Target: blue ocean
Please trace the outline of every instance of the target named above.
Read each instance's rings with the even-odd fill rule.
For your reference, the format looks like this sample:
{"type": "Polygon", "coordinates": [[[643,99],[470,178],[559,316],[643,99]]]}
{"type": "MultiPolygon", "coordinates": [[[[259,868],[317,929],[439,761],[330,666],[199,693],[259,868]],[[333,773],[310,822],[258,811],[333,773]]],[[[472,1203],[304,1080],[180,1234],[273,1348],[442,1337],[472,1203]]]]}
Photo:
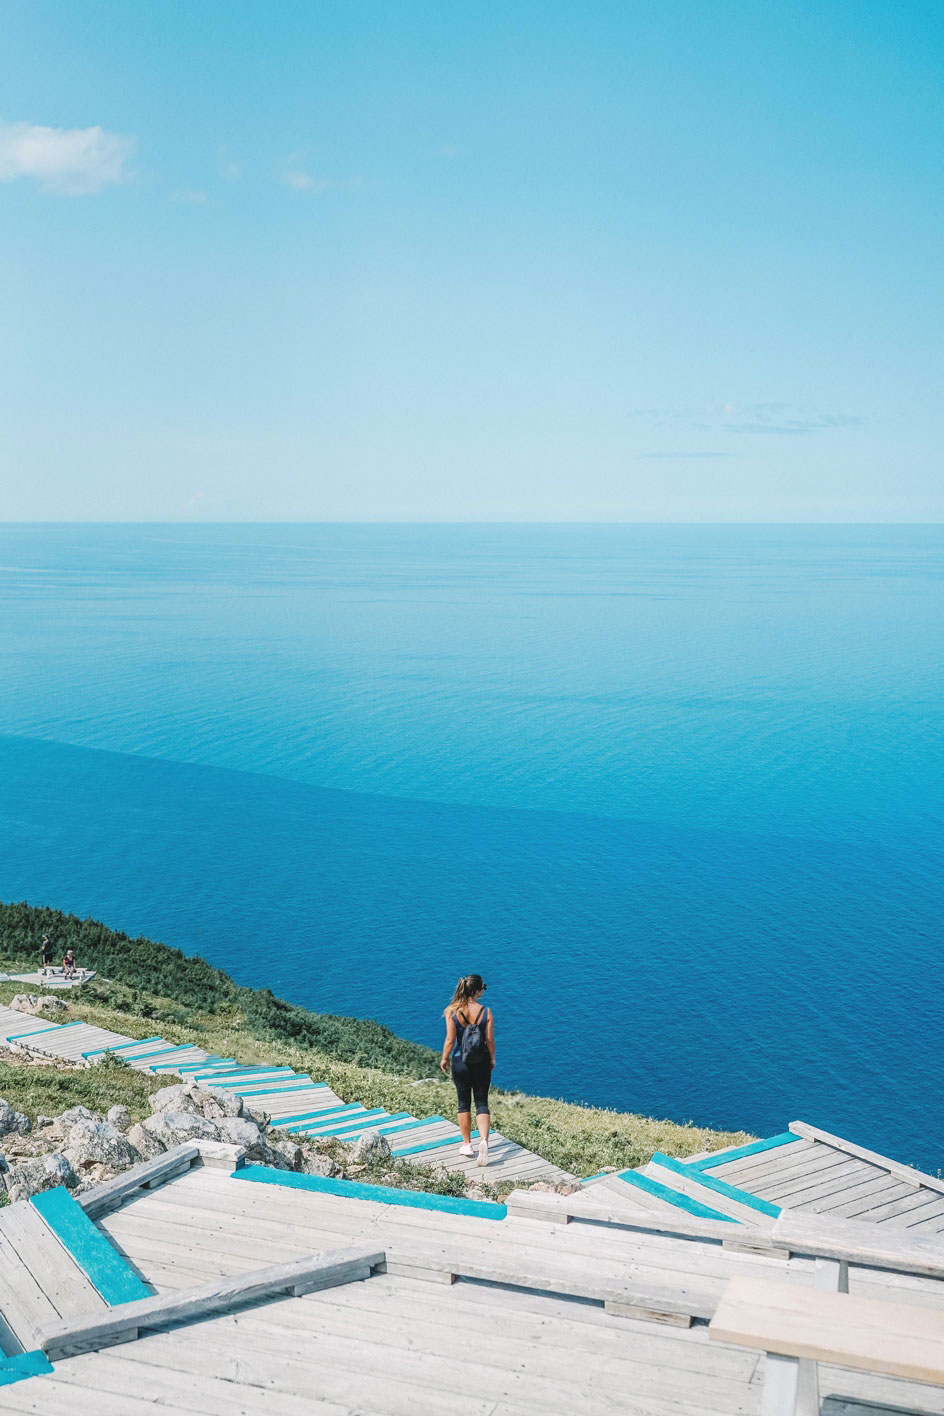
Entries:
{"type": "Polygon", "coordinates": [[[499,1080],[506,1087],[765,1134],[799,1117],[935,1171],[944,1164],[941,1121],[944,810],[944,528],[935,526],[1,526],[0,536],[0,898],[53,905],[202,954],[238,978],[319,1010],[375,1017],[407,1036],[437,1046],[442,1008],[459,973],[483,972],[497,1021],[499,1080]]]}

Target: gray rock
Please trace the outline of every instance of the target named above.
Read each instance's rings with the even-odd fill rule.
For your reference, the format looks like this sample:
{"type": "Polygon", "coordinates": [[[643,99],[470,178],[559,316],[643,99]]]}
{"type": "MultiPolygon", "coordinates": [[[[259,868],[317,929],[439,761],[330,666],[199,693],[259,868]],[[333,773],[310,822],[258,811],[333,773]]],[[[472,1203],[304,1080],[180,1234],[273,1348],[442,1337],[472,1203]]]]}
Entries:
{"type": "Polygon", "coordinates": [[[168,1112],[179,1112],[188,1111],[194,1114],[200,1115],[200,1108],[193,1095],[190,1087],[182,1083],[162,1088],[149,1096],[149,1103],[153,1113],[168,1112]]]}
{"type": "Polygon", "coordinates": [[[63,1000],[52,995],[18,994],[12,1000],[10,1006],[18,1011],[29,1014],[43,1016],[51,1016],[68,1011],[68,1005],[63,1000]]]}
{"type": "Polygon", "coordinates": [[[244,1100],[242,1112],[243,1117],[252,1121],[265,1131],[271,1118],[270,1114],[261,1107],[248,1104],[244,1100]]]}
{"type": "Polygon", "coordinates": [[[120,1104],[115,1104],[108,1110],[105,1120],[121,1132],[127,1132],[131,1125],[131,1114],[127,1106],[120,1104]]]}
{"type": "Polygon", "coordinates": [[[66,1147],[66,1154],[74,1170],[80,1173],[99,1163],[114,1171],[125,1170],[142,1158],[140,1154],[117,1129],[106,1121],[90,1121],[82,1118],[71,1127],[66,1147]]]}
{"type": "Polygon", "coordinates": [[[43,1191],[61,1186],[71,1189],[78,1187],[79,1180],[67,1157],[60,1153],[53,1152],[45,1155],[30,1158],[12,1166],[6,1177],[7,1189],[11,1202],[28,1198],[43,1191]]]}
{"type": "Polygon", "coordinates": [[[386,1159],[391,1156],[391,1147],[386,1137],[376,1130],[367,1130],[352,1147],[351,1156],[354,1161],[372,1161],[386,1159]]]}
{"type": "Polygon", "coordinates": [[[55,1123],[56,1118],[51,1117],[41,1114],[37,1116],[36,1123],[36,1128],[42,1128],[51,1125],[55,1123]]]}
{"type": "Polygon", "coordinates": [[[270,1149],[282,1157],[290,1169],[297,1172],[304,1170],[304,1153],[301,1147],[291,1140],[272,1140],[269,1144],[270,1149]]]}
{"type": "Polygon", "coordinates": [[[167,1148],[164,1141],[153,1130],[147,1129],[141,1124],[136,1124],[129,1129],[127,1139],[143,1159],[148,1160],[160,1154],[167,1148]]]}
{"type": "Polygon", "coordinates": [[[62,1112],[55,1120],[61,1123],[68,1124],[77,1122],[81,1120],[94,1121],[101,1121],[102,1117],[81,1105],[77,1105],[62,1112]]]}
{"type": "Polygon", "coordinates": [[[216,1124],[220,1139],[226,1143],[243,1146],[249,1156],[267,1143],[261,1129],[254,1121],[245,1118],[224,1117],[219,1119],[216,1124]]]}
{"type": "Polygon", "coordinates": [[[181,1110],[160,1111],[145,1119],[143,1127],[158,1137],[167,1148],[197,1139],[205,1139],[218,1140],[222,1138],[215,1124],[196,1112],[181,1110]]]}
{"type": "Polygon", "coordinates": [[[12,1106],[4,1099],[0,1098],[0,1135],[5,1135],[15,1131],[16,1127],[15,1122],[15,1118],[17,1114],[12,1106]]]}
{"type": "Polygon", "coordinates": [[[25,1113],[14,1111],[12,1121],[12,1130],[16,1133],[22,1135],[27,1135],[32,1131],[33,1125],[32,1121],[25,1113]]]}
{"type": "Polygon", "coordinates": [[[328,1156],[316,1153],[309,1153],[305,1155],[303,1167],[304,1173],[331,1178],[341,1174],[341,1170],[337,1163],[328,1156]]]}
{"type": "Polygon", "coordinates": [[[200,1104],[201,1112],[207,1119],[215,1121],[225,1118],[238,1118],[244,1116],[244,1106],[241,1098],[221,1088],[203,1088],[201,1092],[200,1104]]]}

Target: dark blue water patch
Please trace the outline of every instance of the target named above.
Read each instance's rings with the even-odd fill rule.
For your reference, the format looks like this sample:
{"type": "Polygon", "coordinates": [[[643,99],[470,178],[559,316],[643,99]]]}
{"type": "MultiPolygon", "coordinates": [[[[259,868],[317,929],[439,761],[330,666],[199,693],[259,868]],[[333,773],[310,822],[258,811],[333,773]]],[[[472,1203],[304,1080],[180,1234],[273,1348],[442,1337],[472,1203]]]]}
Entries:
{"type": "Polygon", "coordinates": [[[482,971],[498,1023],[499,1079],[504,1086],[677,1119],[771,1134],[798,1117],[935,1171],[942,1162],[939,1116],[942,876],[939,846],[862,847],[726,832],[693,831],[565,813],[472,808],[329,790],[258,774],[156,760],[0,736],[0,897],[56,906],[202,954],[244,983],[264,987],[314,1009],[378,1018],[403,1035],[438,1046],[441,1010],[459,973],[482,971]]]}

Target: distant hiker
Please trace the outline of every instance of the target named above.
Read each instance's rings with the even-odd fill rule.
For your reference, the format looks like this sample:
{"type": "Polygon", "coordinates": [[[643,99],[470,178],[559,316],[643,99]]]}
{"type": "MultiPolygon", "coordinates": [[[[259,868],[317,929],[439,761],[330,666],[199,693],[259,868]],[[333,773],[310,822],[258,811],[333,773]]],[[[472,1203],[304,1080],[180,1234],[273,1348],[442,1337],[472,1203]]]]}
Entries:
{"type": "Polygon", "coordinates": [[[73,951],[69,948],[65,954],[63,961],[63,974],[66,979],[73,979],[77,977],[78,972],[73,951]]]}
{"type": "Polygon", "coordinates": [[[474,974],[459,979],[453,998],[445,1010],[446,1034],[440,1066],[444,1074],[451,1070],[458,1097],[458,1123],[462,1136],[460,1154],[471,1157],[474,1153],[471,1141],[471,1101],[474,1096],[479,1135],[478,1166],[487,1166],[490,1119],[488,1097],[491,1076],[495,1061],[494,1027],[491,1012],[479,1002],[486,988],[481,976],[474,974]]]}
{"type": "Polygon", "coordinates": [[[42,964],[42,970],[43,976],[47,974],[53,965],[55,947],[53,942],[48,935],[44,934],[42,940],[41,950],[42,964]]]}

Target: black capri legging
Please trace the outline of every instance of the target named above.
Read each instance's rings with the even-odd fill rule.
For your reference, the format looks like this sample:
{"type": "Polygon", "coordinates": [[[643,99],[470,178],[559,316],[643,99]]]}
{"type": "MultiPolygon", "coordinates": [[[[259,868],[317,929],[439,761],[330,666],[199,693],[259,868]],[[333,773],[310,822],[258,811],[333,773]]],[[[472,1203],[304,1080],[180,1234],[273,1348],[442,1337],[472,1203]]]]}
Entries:
{"type": "Polygon", "coordinates": [[[492,1068],[490,1063],[471,1067],[459,1060],[453,1059],[452,1064],[452,1075],[456,1088],[458,1100],[458,1112],[471,1112],[471,1099],[474,1094],[476,1114],[489,1114],[488,1097],[492,1068]]]}

